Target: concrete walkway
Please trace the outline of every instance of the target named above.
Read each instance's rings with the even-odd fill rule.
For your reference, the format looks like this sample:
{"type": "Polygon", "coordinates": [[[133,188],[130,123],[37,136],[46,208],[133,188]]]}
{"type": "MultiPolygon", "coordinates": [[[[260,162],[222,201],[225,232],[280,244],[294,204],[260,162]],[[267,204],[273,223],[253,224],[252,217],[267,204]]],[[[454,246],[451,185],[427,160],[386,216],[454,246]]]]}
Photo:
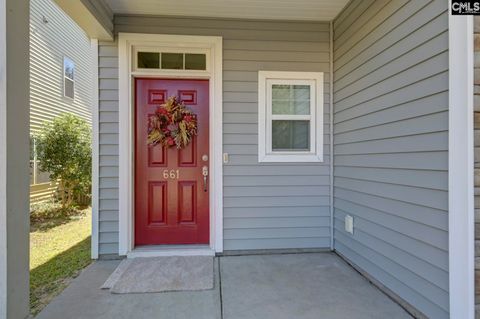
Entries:
{"type": "Polygon", "coordinates": [[[118,265],[119,261],[102,261],[96,262],[83,271],[64,292],[49,304],[36,318],[41,319],[77,319],[84,318],[119,319],[130,318],[141,319],[145,318],[172,319],[293,319],[320,319],[353,318],[358,319],[411,318],[405,311],[355,271],[335,254],[328,253],[218,257],[215,263],[215,289],[206,291],[117,295],[98,289],[118,265]]]}

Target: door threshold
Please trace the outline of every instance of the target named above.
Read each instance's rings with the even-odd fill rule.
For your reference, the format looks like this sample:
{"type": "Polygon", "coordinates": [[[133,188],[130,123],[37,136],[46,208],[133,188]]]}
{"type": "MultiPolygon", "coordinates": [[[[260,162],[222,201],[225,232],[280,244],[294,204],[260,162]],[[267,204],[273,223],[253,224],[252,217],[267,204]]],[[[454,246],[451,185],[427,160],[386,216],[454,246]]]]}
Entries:
{"type": "Polygon", "coordinates": [[[210,246],[206,245],[147,245],[145,246],[137,246],[131,251],[127,253],[127,258],[148,257],[175,256],[215,256],[215,252],[210,246]]]}

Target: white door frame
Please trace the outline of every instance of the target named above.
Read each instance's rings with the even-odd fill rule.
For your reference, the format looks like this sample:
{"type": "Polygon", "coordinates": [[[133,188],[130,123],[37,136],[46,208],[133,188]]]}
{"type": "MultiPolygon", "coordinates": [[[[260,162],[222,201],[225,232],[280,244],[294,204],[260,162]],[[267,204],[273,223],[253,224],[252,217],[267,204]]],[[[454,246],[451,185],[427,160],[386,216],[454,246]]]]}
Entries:
{"type": "MultiPolygon", "coordinates": [[[[209,201],[210,205],[210,251],[219,253],[223,251],[223,190],[222,133],[222,67],[223,63],[222,54],[222,37],[147,34],[131,33],[119,33],[118,38],[119,60],[119,255],[129,255],[134,249],[134,124],[133,80],[136,76],[147,77],[163,77],[209,79],[210,106],[209,123],[210,127],[209,134],[210,148],[209,152],[210,166],[209,184],[211,188],[209,201]],[[139,47],[155,49],[178,50],[177,52],[185,52],[203,50],[207,53],[207,71],[171,70],[138,70],[134,68],[134,50],[139,47]]],[[[168,254],[183,254],[180,247],[177,252],[175,249],[168,249],[168,254]]],[[[196,254],[190,248],[186,254],[196,254]]],[[[156,255],[150,251],[147,255],[156,255]]]]}
{"type": "Polygon", "coordinates": [[[449,260],[449,278],[450,318],[467,319],[473,319],[475,312],[474,286],[474,172],[473,95],[474,48],[473,43],[473,16],[452,16],[449,11],[449,154],[449,260]]]}

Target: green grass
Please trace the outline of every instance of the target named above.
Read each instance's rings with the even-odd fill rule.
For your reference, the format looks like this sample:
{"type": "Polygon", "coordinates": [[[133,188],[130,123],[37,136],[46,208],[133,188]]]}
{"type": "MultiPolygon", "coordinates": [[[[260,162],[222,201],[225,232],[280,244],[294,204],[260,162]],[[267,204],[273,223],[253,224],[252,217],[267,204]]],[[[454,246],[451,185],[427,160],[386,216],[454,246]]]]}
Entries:
{"type": "Polygon", "coordinates": [[[32,221],[30,236],[30,306],[31,312],[34,316],[67,286],[71,279],[77,276],[80,270],[87,266],[91,262],[90,249],[91,221],[91,209],[85,209],[78,214],[62,217],[32,221]]]}

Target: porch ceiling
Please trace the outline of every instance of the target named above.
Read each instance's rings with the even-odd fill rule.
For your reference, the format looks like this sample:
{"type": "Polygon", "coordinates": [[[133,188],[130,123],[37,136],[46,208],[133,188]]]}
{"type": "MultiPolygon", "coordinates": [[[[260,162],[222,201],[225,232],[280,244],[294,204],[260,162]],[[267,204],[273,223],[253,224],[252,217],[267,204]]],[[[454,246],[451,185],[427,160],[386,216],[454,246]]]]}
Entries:
{"type": "Polygon", "coordinates": [[[349,0],[235,0],[138,0],[134,1],[128,0],[105,0],[115,14],[141,14],[160,15],[185,16],[231,18],[256,19],[287,20],[326,21],[332,20],[343,8],[349,0]]]}

